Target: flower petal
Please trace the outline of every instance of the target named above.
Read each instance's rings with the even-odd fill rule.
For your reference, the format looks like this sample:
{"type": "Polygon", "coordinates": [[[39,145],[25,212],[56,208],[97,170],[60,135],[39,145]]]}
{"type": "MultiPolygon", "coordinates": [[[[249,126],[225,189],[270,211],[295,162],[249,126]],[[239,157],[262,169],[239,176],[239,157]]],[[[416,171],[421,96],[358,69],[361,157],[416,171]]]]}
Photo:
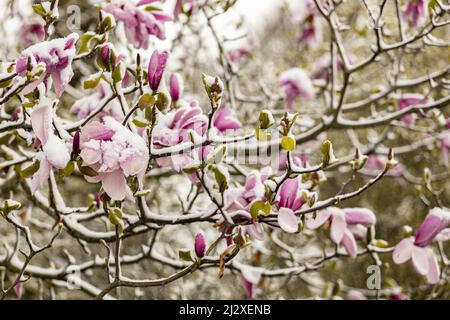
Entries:
{"type": "Polygon", "coordinates": [[[346,232],[347,228],[347,226],[344,215],[340,213],[336,214],[333,214],[333,216],[330,229],[330,236],[333,241],[337,244],[341,242],[345,232],[346,232]]]}
{"type": "Polygon", "coordinates": [[[411,259],[412,253],[414,246],[414,239],[411,237],[404,239],[397,244],[394,249],[393,254],[393,259],[394,263],[399,264],[400,264],[404,263],[410,259],[411,259]]]}
{"type": "Polygon", "coordinates": [[[109,173],[104,174],[102,178],[102,186],[104,190],[112,200],[124,200],[127,194],[127,190],[128,186],[127,186],[125,178],[121,170],[116,170],[116,171],[109,173]]]}
{"type": "Polygon", "coordinates": [[[285,232],[290,233],[294,233],[298,231],[298,222],[296,217],[294,213],[291,209],[287,208],[280,208],[279,212],[278,213],[278,223],[282,230],[283,229],[285,232]]]}
{"type": "Polygon", "coordinates": [[[428,248],[424,248],[416,246],[415,245],[412,251],[412,259],[414,267],[419,274],[423,275],[427,275],[427,274],[429,270],[429,257],[428,248]]]}
{"type": "Polygon", "coordinates": [[[309,229],[316,229],[320,227],[327,222],[331,215],[331,211],[329,210],[324,210],[317,212],[316,217],[307,220],[306,225],[309,229]]]}
{"type": "Polygon", "coordinates": [[[428,261],[429,269],[427,275],[427,279],[428,283],[432,284],[436,284],[439,280],[440,278],[440,268],[436,257],[431,249],[429,249],[428,252],[428,261]]]}
{"type": "Polygon", "coordinates": [[[350,257],[355,258],[357,255],[357,245],[354,237],[352,233],[347,229],[345,232],[340,244],[344,247],[347,253],[350,257]]]}

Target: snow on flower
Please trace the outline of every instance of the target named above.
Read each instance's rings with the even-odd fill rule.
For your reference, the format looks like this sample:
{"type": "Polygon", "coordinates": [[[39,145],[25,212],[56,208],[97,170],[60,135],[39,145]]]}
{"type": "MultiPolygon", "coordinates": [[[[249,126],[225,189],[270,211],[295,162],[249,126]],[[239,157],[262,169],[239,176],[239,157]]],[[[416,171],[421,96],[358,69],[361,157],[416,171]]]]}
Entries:
{"type": "MultiPolygon", "coordinates": [[[[104,99],[108,99],[112,95],[112,91],[105,81],[101,80],[101,81],[97,88],[97,92],[86,96],[76,101],[72,106],[70,110],[71,113],[76,114],[79,119],[84,119],[87,117],[100,106],[103,105],[104,99]]],[[[112,101],[107,104],[97,116],[101,120],[105,117],[110,116],[120,122],[124,119],[124,116],[119,103],[117,99],[113,99],[112,101]]]]}
{"type": "Polygon", "coordinates": [[[432,284],[439,282],[440,272],[439,264],[433,250],[429,246],[437,237],[441,237],[441,232],[448,233],[446,228],[450,223],[450,210],[446,208],[432,208],[418,229],[415,236],[405,238],[396,245],[393,252],[393,259],[396,264],[401,264],[411,260],[415,269],[418,273],[427,277],[427,281],[432,284]]]}
{"type": "Polygon", "coordinates": [[[39,79],[26,86],[20,93],[24,95],[33,91],[39,84],[44,82],[48,90],[53,81],[53,86],[58,97],[62,95],[67,85],[73,77],[72,62],[76,54],[75,47],[75,43],[78,38],[78,34],[74,33],[65,38],[61,38],[39,43],[31,46],[23,50],[16,62],[16,71],[19,75],[24,77],[26,74],[28,61],[30,61],[32,66],[42,63],[45,64],[45,72],[41,75],[39,79]]]}
{"type": "Polygon", "coordinates": [[[315,95],[315,90],[311,81],[307,73],[303,69],[297,68],[292,68],[285,71],[280,75],[279,80],[279,85],[283,88],[285,96],[289,109],[293,109],[293,103],[299,96],[306,100],[313,100],[315,95]]]}
{"type": "MultiPolygon", "coordinates": [[[[196,102],[190,103],[182,103],[178,108],[170,110],[167,114],[161,115],[155,128],[153,134],[153,145],[155,149],[160,149],[174,146],[186,142],[190,142],[189,132],[192,131],[201,136],[205,135],[208,120],[196,102]]],[[[194,152],[185,152],[181,154],[174,154],[168,157],[158,158],[157,163],[163,167],[168,166],[177,171],[179,171],[191,163],[196,155],[194,152]]]]}
{"type": "Polygon", "coordinates": [[[112,2],[106,5],[103,9],[114,16],[117,21],[121,21],[124,26],[127,38],[134,47],[147,49],[149,45],[149,39],[151,35],[163,40],[165,39],[165,30],[164,23],[173,19],[161,10],[145,11],[145,5],[152,3],[152,7],[156,8],[157,4],[156,1],[141,1],[135,5],[132,1],[118,0],[113,0],[112,2]]]}
{"type": "Polygon", "coordinates": [[[133,176],[137,176],[141,182],[144,175],[149,161],[148,148],[143,138],[132,132],[112,117],[104,117],[103,123],[97,122],[91,122],[82,129],[80,136],[80,156],[83,161],[83,165],[92,168],[98,175],[86,177],[89,182],[101,182],[103,190],[112,200],[128,200],[132,201],[132,195],[126,181],[126,177],[133,176]]]}
{"type": "Polygon", "coordinates": [[[34,193],[46,184],[53,168],[62,169],[65,167],[70,159],[70,154],[65,142],[54,133],[53,126],[53,114],[52,103],[48,98],[43,98],[31,114],[31,120],[32,128],[39,142],[38,142],[42,147],[42,151],[37,154],[36,158],[41,162],[38,171],[33,176],[31,182],[31,191],[34,193]]]}
{"type": "Polygon", "coordinates": [[[306,224],[309,229],[316,229],[329,222],[330,224],[330,236],[332,241],[337,244],[343,246],[349,256],[354,258],[357,254],[357,249],[356,238],[360,238],[361,234],[359,228],[366,228],[375,225],[376,221],[376,218],[374,214],[371,210],[364,208],[351,208],[341,209],[334,207],[330,207],[317,213],[316,217],[308,220],[306,224]]]}

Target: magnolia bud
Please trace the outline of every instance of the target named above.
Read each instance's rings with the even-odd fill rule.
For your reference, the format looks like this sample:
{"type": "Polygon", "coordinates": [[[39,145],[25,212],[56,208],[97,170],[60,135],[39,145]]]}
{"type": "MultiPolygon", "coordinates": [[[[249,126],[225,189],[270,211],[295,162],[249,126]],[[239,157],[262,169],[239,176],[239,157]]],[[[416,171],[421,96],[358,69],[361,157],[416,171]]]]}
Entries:
{"type": "Polygon", "coordinates": [[[337,159],[334,154],[332,144],[330,140],[325,140],[321,148],[321,153],[322,151],[323,158],[322,163],[323,161],[323,167],[325,167],[332,163],[337,161],[337,159]]]}
{"type": "Polygon", "coordinates": [[[262,110],[259,117],[259,128],[262,129],[267,129],[271,127],[274,123],[275,122],[272,114],[271,111],[267,110],[262,110]]]}
{"type": "Polygon", "coordinates": [[[202,233],[198,233],[195,238],[195,252],[197,257],[201,258],[204,256],[206,247],[205,239],[202,233]]]}
{"type": "Polygon", "coordinates": [[[214,77],[204,74],[202,74],[202,81],[205,89],[210,100],[211,104],[213,108],[217,108],[220,106],[220,102],[224,89],[224,85],[222,81],[219,77],[214,77]]]}
{"type": "Polygon", "coordinates": [[[171,97],[173,101],[178,101],[180,98],[183,92],[184,86],[182,77],[177,73],[173,73],[170,77],[169,84],[169,92],[171,97]]]}
{"type": "Polygon", "coordinates": [[[155,92],[159,87],[166,64],[168,57],[168,52],[164,51],[160,53],[159,51],[155,50],[152,54],[148,67],[148,81],[150,88],[155,92]]]}

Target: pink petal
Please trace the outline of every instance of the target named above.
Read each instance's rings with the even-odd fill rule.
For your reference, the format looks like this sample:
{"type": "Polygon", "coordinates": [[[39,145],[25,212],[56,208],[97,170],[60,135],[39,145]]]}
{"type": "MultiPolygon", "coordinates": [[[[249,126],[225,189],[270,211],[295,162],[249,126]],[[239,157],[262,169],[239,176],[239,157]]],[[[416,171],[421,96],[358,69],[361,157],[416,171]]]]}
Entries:
{"type": "Polygon", "coordinates": [[[330,235],[332,240],[337,244],[339,244],[342,240],[343,236],[347,229],[347,225],[343,214],[333,214],[332,223],[331,221],[330,235]]]}
{"type": "Polygon", "coordinates": [[[431,249],[429,250],[428,251],[428,261],[429,269],[427,275],[426,274],[428,283],[432,284],[436,284],[439,281],[440,277],[440,269],[439,264],[436,257],[431,249]]]}
{"type": "Polygon", "coordinates": [[[329,210],[323,210],[318,212],[317,211],[316,218],[314,219],[309,219],[306,224],[309,229],[316,229],[320,227],[328,221],[331,215],[331,211],[329,210]]]}
{"type": "Polygon", "coordinates": [[[115,132],[115,131],[108,127],[98,122],[92,122],[87,125],[81,130],[80,139],[81,143],[91,140],[91,139],[96,140],[109,140],[114,136],[115,132]]]}
{"type": "Polygon", "coordinates": [[[127,190],[128,186],[127,186],[125,178],[121,170],[116,170],[116,171],[109,173],[103,175],[102,180],[102,186],[104,190],[112,200],[120,200],[118,201],[124,200],[127,194],[127,190]]]}
{"type": "Polygon", "coordinates": [[[53,84],[56,93],[59,98],[63,93],[65,89],[65,86],[61,78],[61,76],[60,71],[55,71],[50,75],[52,76],[53,84]]]}
{"type": "Polygon", "coordinates": [[[50,175],[51,168],[51,164],[44,158],[40,161],[40,166],[38,171],[34,174],[31,180],[31,191],[33,195],[37,190],[38,190],[42,188],[47,182],[48,179],[50,175]]]}
{"type": "Polygon", "coordinates": [[[278,223],[282,230],[283,229],[285,232],[290,233],[294,233],[298,231],[298,222],[296,217],[294,213],[291,209],[287,208],[280,208],[278,215],[278,223]]]}
{"type": "Polygon", "coordinates": [[[450,228],[445,228],[447,229],[442,230],[435,238],[434,240],[438,242],[442,242],[450,240],[450,228]]]}
{"type": "Polygon", "coordinates": [[[340,244],[344,247],[347,253],[350,257],[355,258],[357,255],[357,245],[354,237],[352,233],[348,230],[346,230],[340,244]]]}
{"type": "Polygon", "coordinates": [[[247,265],[242,265],[241,269],[242,275],[246,280],[255,285],[257,285],[259,282],[262,276],[262,274],[264,270],[263,268],[255,267],[247,265]]]}
{"type": "Polygon", "coordinates": [[[374,213],[370,210],[366,208],[345,208],[347,209],[343,209],[345,213],[345,216],[347,224],[361,224],[367,226],[371,226],[375,224],[376,222],[376,218],[374,213]]]}
{"type": "Polygon", "coordinates": [[[411,259],[412,253],[414,246],[414,239],[413,237],[409,237],[404,239],[397,244],[394,249],[393,254],[393,259],[394,263],[399,264],[401,264],[411,259]]]}
{"type": "Polygon", "coordinates": [[[51,108],[49,104],[44,103],[39,105],[35,108],[31,114],[31,120],[32,128],[36,136],[41,142],[43,145],[47,142],[49,134],[52,124],[52,112],[51,108]]]}
{"type": "Polygon", "coordinates": [[[426,275],[428,273],[429,269],[429,257],[428,248],[424,248],[415,246],[414,247],[412,251],[412,259],[414,267],[418,273],[422,275],[426,275]]]}

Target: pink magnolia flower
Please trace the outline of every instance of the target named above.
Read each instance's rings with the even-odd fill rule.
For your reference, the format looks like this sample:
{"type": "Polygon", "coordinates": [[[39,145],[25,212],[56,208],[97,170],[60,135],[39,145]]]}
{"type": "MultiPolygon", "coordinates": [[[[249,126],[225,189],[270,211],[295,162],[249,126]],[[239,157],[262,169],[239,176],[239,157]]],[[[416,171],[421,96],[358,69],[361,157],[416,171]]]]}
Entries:
{"type": "MultiPolygon", "coordinates": [[[[179,107],[171,110],[166,114],[161,116],[153,132],[153,144],[156,149],[160,149],[174,146],[183,143],[190,142],[189,132],[192,131],[201,136],[205,134],[207,127],[208,119],[203,113],[200,107],[195,103],[190,104],[183,104],[179,107]]],[[[177,171],[179,171],[192,163],[198,154],[194,152],[186,152],[179,154],[174,154],[168,157],[157,158],[157,163],[161,166],[167,166],[177,171]]]]}
{"type": "Polygon", "coordinates": [[[136,48],[140,48],[147,49],[149,44],[149,39],[151,35],[163,40],[165,39],[165,30],[164,23],[173,19],[160,10],[146,11],[144,7],[152,2],[154,7],[156,1],[141,1],[135,5],[132,1],[120,0],[113,0],[112,2],[106,5],[103,9],[114,16],[116,20],[120,21],[124,24],[126,35],[131,44],[136,48]]]}
{"type": "Polygon", "coordinates": [[[280,86],[284,89],[285,98],[287,102],[289,110],[293,108],[293,104],[297,97],[301,97],[306,100],[313,100],[315,95],[315,91],[311,81],[309,77],[306,72],[302,69],[298,68],[293,68],[282,72],[279,78],[279,82],[280,86]]]}
{"type": "Polygon", "coordinates": [[[265,188],[264,183],[272,173],[271,167],[265,167],[258,171],[252,171],[247,177],[244,187],[231,188],[227,190],[224,195],[225,204],[223,210],[232,216],[233,220],[251,221],[251,223],[245,227],[245,233],[258,240],[264,240],[264,230],[262,225],[256,221],[253,220],[249,212],[253,202],[257,200],[266,200],[265,195],[265,188]]]}
{"type": "Polygon", "coordinates": [[[294,211],[298,211],[302,207],[306,200],[303,197],[303,192],[307,192],[307,190],[303,188],[300,182],[300,177],[296,177],[298,178],[288,179],[282,183],[279,192],[279,200],[277,203],[277,208],[279,209],[278,216],[278,223],[282,229],[286,232],[290,233],[294,233],[298,231],[298,221],[294,211]]]}
{"type": "Polygon", "coordinates": [[[51,87],[50,77],[53,82],[53,86],[58,97],[61,96],[64,91],[66,86],[73,77],[72,62],[76,54],[75,47],[75,43],[78,38],[78,34],[73,33],[66,38],[61,38],[36,44],[29,47],[22,52],[16,62],[16,72],[21,76],[25,76],[27,71],[27,65],[29,60],[33,66],[41,63],[45,64],[46,70],[37,81],[35,81],[24,88],[21,92],[21,94],[27,94],[33,91],[39,84],[44,82],[47,88],[51,87]]]}
{"type": "MultiPolygon", "coordinates": [[[[307,223],[307,227],[311,229],[316,229],[328,222],[330,222],[330,236],[333,242],[344,247],[348,255],[354,259],[357,255],[357,248],[354,230],[358,231],[356,226],[365,227],[369,227],[375,225],[376,221],[376,218],[374,214],[371,210],[364,208],[352,208],[340,209],[335,207],[331,207],[318,212],[316,217],[308,220],[307,223]]],[[[356,236],[358,237],[359,232],[356,232],[356,236]]]]}
{"type": "Polygon", "coordinates": [[[413,265],[415,269],[418,273],[427,277],[427,281],[433,284],[439,282],[440,270],[438,262],[434,254],[432,249],[428,247],[435,239],[450,223],[450,211],[446,208],[433,208],[424,220],[417,231],[415,237],[408,237],[399,242],[395,247],[393,253],[393,259],[395,264],[402,264],[412,259],[413,265]]]}
{"type": "Polygon", "coordinates": [[[428,1],[426,0],[409,0],[405,9],[403,12],[403,18],[412,24],[412,26],[416,27],[423,23],[426,19],[427,12],[426,10],[428,1]]]}
{"type": "Polygon", "coordinates": [[[295,178],[289,179],[283,182],[280,188],[279,193],[280,198],[277,204],[277,208],[288,208],[294,211],[298,210],[303,206],[304,202],[302,195],[302,191],[299,179],[299,177],[295,178]]]}
{"type": "Polygon", "coordinates": [[[195,246],[195,252],[197,257],[201,258],[204,256],[206,247],[205,239],[202,233],[198,233],[195,238],[195,243],[194,248],[195,246]]]}
{"type": "Polygon", "coordinates": [[[450,211],[444,207],[444,209],[438,208],[433,208],[426,217],[422,223],[417,231],[414,244],[421,247],[425,247],[431,244],[435,237],[442,231],[450,224],[450,211]]]}
{"type": "Polygon", "coordinates": [[[131,176],[137,176],[141,182],[146,171],[149,159],[148,148],[143,138],[129,130],[112,117],[104,117],[103,123],[95,122],[91,122],[82,129],[80,136],[80,156],[83,161],[83,166],[89,166],[98,173],[95,177],[86,177],[87,181],[92,183],[101,182],[103,190],[112,200],[133,200],[131,192],[126,181],[126,177],[131,176]]]}
{"type": "Polygon", "coordinates": [[[450,132],[446,131],[448,132],[443,132],[440,136],[440,144],[441,160],[443,164],[447,167],[449,166],[449,162],[450,142],[450,132]]]}
{"type": "Polygon", "coordinates": [[[241,197],[246,205],[247,209],[249,204],[255,200],[261,200],[259,199],[265,200],[265,187],[264,183],[269,177],[272,173],[272,169],[269,167],[265,167],[258,171],[254,171],[248,175],[246,181],[244,189],[242,193],[241,197]]]}
{"type": "MultiPolygon", "coordinates": [[[[71,113],[76,114],[79,119],[84,119],[87,117],[101,105],[103,104],[103,100],[110,97],[112,93],[110,87],[102,80],[99,85],[96,92],[92,94],[82,98],[76,101],[72,106],[70,110],[71,113]]],[[[124,116],[119,103],[117,99],[114,99],[106,105],[103,109],[98,115],[99,119],[101,120],[105,117],[110,116],[117,120],[117,121],[122,122],[124,118],[124,116]]]]}
{"type": "Polygon", "coordinates": [[[148,67],[148,80],[150,88],[154,91],[156,91],[160,84],[162,77],[166,64],[168,57],[168,52],[164,51],[160,53],[157,49],[152,54],[148,67]]]}
{"type": "Polygon", "coordinates": [[[38,153],[36,157],[40,162],[39,168],[32,178],[31,183],[31,190],[33,194],[47,183],[48,179],[53,168],[62,169],[66,166],[70,159],[70,154],[65,142],[54,133],[53,126],[53,113],[51,101],[44,98],[39,105],[35,108],[31,114],[31,122],[33,131],[39,141],[38,144],[42,145],[42,151],[38,153]]]}
{"type": "Polygon", "coordinates": [[[19,33],[19,40],[25,48],[26,48],[34,44],[41,42],[45,40],[45,29],[43,24],[39,22],[32,22],[30,23],[26,23],[21,26],[19,33]]]}
{"type": "Polygon", "coordinates": [[[171,97],[173,101],[178,101],[183,94],[184,86],[183,80],[180,74],[176,73],[172,73],[170,77],[169,82],[169,92],[171,97]]]}
{"type": "MultiPolygon", "coordinates": [[[[402,110],[408,107],[419,104],[426,103],[428,100],[421,95],[419,94],[406,94],[399,100],[398,105],[399,109],[402,110]]],[[[409,125],[413,124],[416,117],[416,115],[414,114],[407,114],[401,118],[401,121],[408,125],[409,125]]]]}
{"type": "Polygon", "coordinates": [[[306,9],[307,13],[305,17],[301,26],[301,31],[297,39],[298,43],[304,43],[308,46],[313,49],[318,48],[321,44],[323,40],[323,36],[322,25],[320,19],[319,13],[315,5],[312,1],[308,1],[306,5],[306,9]]]}
{"type": "Polygon", "coordinates": [[[252,298],[254,297],[254,287],[257,286],[261,279],[264,270],[263,268],[255,267],[247,265],[242,265],[241,270],[241,279],[244,287],[246,291],[247,297],[252,298]]]}
{"type": "Polygon", "coordinates": [[[234,110],[228,107],[222,107],[217,110],[213,123],[214,127],[218,129],[219,132],[223,132],[227,130],[235,130],[239,129],[243,126],[242,125],[239,120],[235,117],[235,113],[234,110]]]}

